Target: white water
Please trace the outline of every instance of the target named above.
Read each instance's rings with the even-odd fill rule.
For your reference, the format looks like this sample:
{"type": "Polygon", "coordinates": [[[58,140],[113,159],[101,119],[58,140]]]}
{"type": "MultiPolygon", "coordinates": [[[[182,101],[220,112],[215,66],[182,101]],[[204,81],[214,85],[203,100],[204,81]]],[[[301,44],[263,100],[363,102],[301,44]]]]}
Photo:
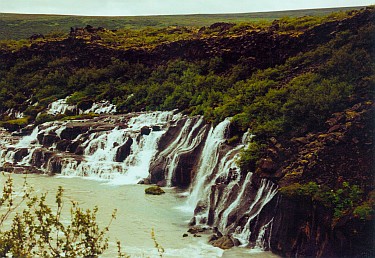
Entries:
{"type": "Polygon", "coordinates": [[[68,111],[74,111],[74,110],[76,106],[72,105],[70,105],[67,103],[67,99],[70,97],[66,97],[65,99],[60,99],[53,102],[48,106],[47,113],[53,115],[61,114],[65,114],[68,111]]]}
{"type": "Polygon", "coordinates": [[[30,135],[26,136],[25,136],[14,146],[17,148],[29,148],[32,144],[36,144],[37,142],[37,136],[39,132],[39,126],[35,127],[30,135]]]}
{"type": "MultiPolygon", "coordinates": [[[[160,138],[165,132],[170,122],[180,118],[179,114],[175,116],[173,111],[163,112],[158,111],[138,114],[129,119],[126,126],[122,128],[117,127],[111,130],[94,132],[89,134],[85,133],[77,136],[75,140],[84,140],[80,145],[83,150],[83,155],[79,156],[72,154],[56,152],[55,156],[60,157],[58,162],[61,166],[61,174],[65,176],[85,176],[95,179],[112,179],[114,184],[136,184],[142,179],[148,177],[150,164],[154,157],[157,151],[157,145],[160,138]],[[125,144],[130,137],[132,141],[130,153],[123,162],[116,162],[116,155],[119,148],[125,144]],[[152,130],[148,135],[141,135],[140,131],[143,126],[151,127],[157,125],[159,129],[155,131],[152,130]]],[[[61,138],[61,134],[68,127],[68,122],[49,122],[35,128],[31,134],[20,139],[18,143],[14,145],[14,149],[28,148],[28,154],[17,164],[24,166],[31,166],[33,155],[36,151],[47,151],[44,146],[39,145],[37,135],[55,135],[61,138]]],[[[6,162],[15,163],[14,159],[15,151],[11,148],[8,152],[4,146],[1,148],[0,165],[6,162]]],[[[50,158],[40,169],[48,173],[54,173],[50,158]]],[[[48,150],[56,151],[56,144],[53,144],[48,150]]],[[[102,125],[105,120],[96,126],[102,125]]]]}
{"type": "Polygon", "coordinates": [[[100,101],[102,102],[94,103],[93,104],[91,108],[84,111],[82,112],[86,114],[89,113],[106,114],[112,114],[116,113],[116,106],[110,103],[108,102],[110,101],[100,101]]]}
{"type": "MultiPolygon", "coordinates": [[[[84,113],[85,114],[91,113],[104,114],[113,114],[117,112],[116,106],[112,104],[108,101],[101,101],[99,102],[93,103],[93,104],[90,109],[84,110],[78,110],[77,113],[80,114],[84,113]]],[[[48,106],[47,113],[53,115],[64,114],[68,111],[72,112],[76,109],[76,105],[70,105],[67,103],[67,99],[71,96],[69,96],[64,99],[60,99],[53,102],[48,106]]]]}
{"type": "Polygon", "coordinates": [[[219,223],[219,231],[220,229],[223,233],[227,233],[229,229],[228,227],[227,229],[228,218],[229,214],[238,207],[241,203],[244,193],[248,186],[251,182],[252,173],[248,173],[243,183],[243,185],[240,192],[234,202],[231,203],[224,211],[221,219],[219,223]]]}
{"type": "Polygon", "coordinates": [[[243,246],[249,245],[249,240],[252,232],[250,226],[251,221],[257,217],[262,210],[265,205],[276,195],[277,191],[277,186],[272,183],[272,182],[265,179],[261,179],[261,185],[258,190],[257,194],[255,198],[247,212],[250,215],[247,222],[243,228],[238,227],[234,236],[240,241],[243,246]]]}
{"type": "Polygon", "coordinates": [[[200,160],[198,165],[199,169],[195,178],[193,182],[191,192],[187,203],[191,210],[194,210],[198,203],[202,197],[208,196],[209,192],[206,182],[209,176],[211,176],[214,170],[219,158],[219,151],[220,147],[225,141],[225,133],[230,123],[230,119],[228,118],[222,122],[215,127],[216,128],[211,128],[204,146],[200,160]]]}

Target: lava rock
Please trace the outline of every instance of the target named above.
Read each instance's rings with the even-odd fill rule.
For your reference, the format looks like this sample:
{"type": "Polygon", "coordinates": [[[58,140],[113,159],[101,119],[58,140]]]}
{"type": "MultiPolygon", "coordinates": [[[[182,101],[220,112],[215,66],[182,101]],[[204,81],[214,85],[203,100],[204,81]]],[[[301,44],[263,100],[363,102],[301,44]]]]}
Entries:
{"type": "Polygon", "coordinates": [[[147,194],[154,195],[160,195],[165,193],[165,191],[158,186],[152,186],[150,187],[145,189],[145,193],[147,194]]]}
{"type": "Polygon", "coordinates": [[[131,147],[133,143],[133,139],[132,138],[128,138],[128,140],[121,146],[117,149],[115,160],[117,162],[122,162],[130,155],[131,151],[131,147]]]}
{"type": "Polygon", "coordinates": [[[149,135],[151,133],[151,129],[149,127],[145,126],[144,125],[141,129],[141,135],[149,135]]]}
{"type": "Polygon", "coordinates": [[[211,242],[212,245],[216,247],[218,247],[225,250],[225,249],[229,249],[235,246],[234,242],[233,241],[230,237],[226,235],[227,236],[223,236],[220,238],[211,242]]]}

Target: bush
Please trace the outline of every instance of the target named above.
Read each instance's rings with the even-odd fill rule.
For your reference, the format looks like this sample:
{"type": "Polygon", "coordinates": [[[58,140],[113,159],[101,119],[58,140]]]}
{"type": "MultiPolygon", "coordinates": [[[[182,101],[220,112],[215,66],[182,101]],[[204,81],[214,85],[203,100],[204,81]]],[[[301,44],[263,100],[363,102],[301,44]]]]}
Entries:
{"type": "MultiPolygon", "coordinates": [[[[357,185],[351,185],[347,182],[343,182],[342,186],[336,190],[330,189],[326,186],[322,185],[319,185],[314,182],[310,182],[306,184],[302,184],[296,183],[280,188],[279,190],[283,195],[291,197],[301,197],[310,199],[310,200],[319,202],[325,206],[333,208],[334,218],[337,219],[341,217],[351,211],[354,207],[358,206],[361,200],[363,192],[357,185]]],[[[361,217],[361,215],[365,216],[369,210],[366,206],[361,207],[357,207],[354,214],[356,214],[361,217]]]]}
{"type": "Polygon", "coordinates": [[[46,113],[42,113],[38,115],[35,120],[35,125],[44,124],[42,123],[53,121],[57,119],[57,117],[51,114],[46,113]]]}
{"type": "Polygon", "coordinates": [[[72,206],[70,210],[70,222],[63,222],[61,216],[63,204],[63,190],[60,186],[57,192],[55,202],[55,210],[46,203],[46,194],[43,194],[39,197],[34,195],[32,191],[25,182],[21,196],[17,197],[14,193],[12,178],[9,176],[5,182],[0,201],[1,214],[0,217],[0,256],[27,257],[95,257],[103,253],[108,247],[108,241],[106,234],[113,219],[115,219],[115,210],[113,214],[108,226],[101,230],[96,222],[97,206],[92,210],[84,210],[80,208],[76,202],[72,202],[72,206]],[[10,230],[5,230],[5,225],[10,222],[10,230]],[[20,211],[21,203],[27,207],[20,211]],[[14,218],[10,221],[11,214],[14,218]]]}

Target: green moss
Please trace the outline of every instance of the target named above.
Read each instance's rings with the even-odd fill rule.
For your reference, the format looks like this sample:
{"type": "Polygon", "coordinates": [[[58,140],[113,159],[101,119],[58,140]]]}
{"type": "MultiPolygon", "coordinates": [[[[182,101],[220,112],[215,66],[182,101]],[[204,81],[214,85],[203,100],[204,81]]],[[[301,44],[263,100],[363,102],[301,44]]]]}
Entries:
{"type": "Polygon", "coordinates": [[[228,145],[235,143],[237,143],[240,139],[241,138],[237,135],[234,136],[227,140],[227,144],[230,144],[228,145]]]}
{"type": "Polygon", "coordinates": [[[354,209],[353,214],[353,215],[358,217],[362,220],[372,220],[375,214],[375,191],[373,191],[369,193],[367,200],[363,202],[354,209]]]}
{"type": "Polygon", "coordinates": [[[22,118],[10,120],[7,120],[5,123],[12,125],[24,126],[28,124],[29,120],[29,117],[26,117],[22,118]]]}
{"type": "Polygon", "coordinates": [[[165,191],[158,186],[152,186],[147,188],[146,187],[145,192],[146,194],[155,195],[160,195],[165,193],[165,191]]]}
{"type": "Polygon", "coordinates": [[[6,128],[10,130],[17,130],[29,124],[30,117],[26,116],[27,117],[17,119],[2,121],[0,121],[0,127],[2,127],[6,128]]]}
{"type": "Polygon", "coordinates": [[[42,124],[46,122],[53,121],[58,119],[58,117],[52,115],[47,113],[42,113],[38,115],[35,120],[35,124],[37,125],[42,124]]]}
{"type": "Polygon", "coordinates": [[[61,119],[61,120],[65,121],[66,120],[75,120],[86,119],[90,119],[96,117],[100,116],[98,115],[100,114],[92,113],[87,113],[89,114],[84,114],[72,116],[66,116],[61,119]]]}

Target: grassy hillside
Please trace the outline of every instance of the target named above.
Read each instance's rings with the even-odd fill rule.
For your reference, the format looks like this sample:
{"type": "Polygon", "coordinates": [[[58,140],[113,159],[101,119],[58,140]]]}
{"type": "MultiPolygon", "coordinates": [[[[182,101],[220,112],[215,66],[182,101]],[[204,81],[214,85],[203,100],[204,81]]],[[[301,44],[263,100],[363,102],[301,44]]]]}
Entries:
{"type": "Polygon", "coordinates": [[[95,27],[104,27],[111,30],[123,28],[128,29],[142,29],[146,27],[151,27],[160,28],[170,26],[180,26],[199,27],[208,26],[214,23],[219,22],[241,23],[244,22],[258,22],[262,23],[285,17],[316,16],[322,16],[327,15],[333,12],[344,11],[354,9],[358,9],[361,7],[351,7],[347,8],[335,8],[271,12],[235,14],[185,15],[140,16],[102,17],[78,16],[50,15],[9,14],[0,13],[0,40],[5,39],[24,39],[29,37],[34,34],[65,33],[72,27],[84,27],[88,24],[95,27]]]}

